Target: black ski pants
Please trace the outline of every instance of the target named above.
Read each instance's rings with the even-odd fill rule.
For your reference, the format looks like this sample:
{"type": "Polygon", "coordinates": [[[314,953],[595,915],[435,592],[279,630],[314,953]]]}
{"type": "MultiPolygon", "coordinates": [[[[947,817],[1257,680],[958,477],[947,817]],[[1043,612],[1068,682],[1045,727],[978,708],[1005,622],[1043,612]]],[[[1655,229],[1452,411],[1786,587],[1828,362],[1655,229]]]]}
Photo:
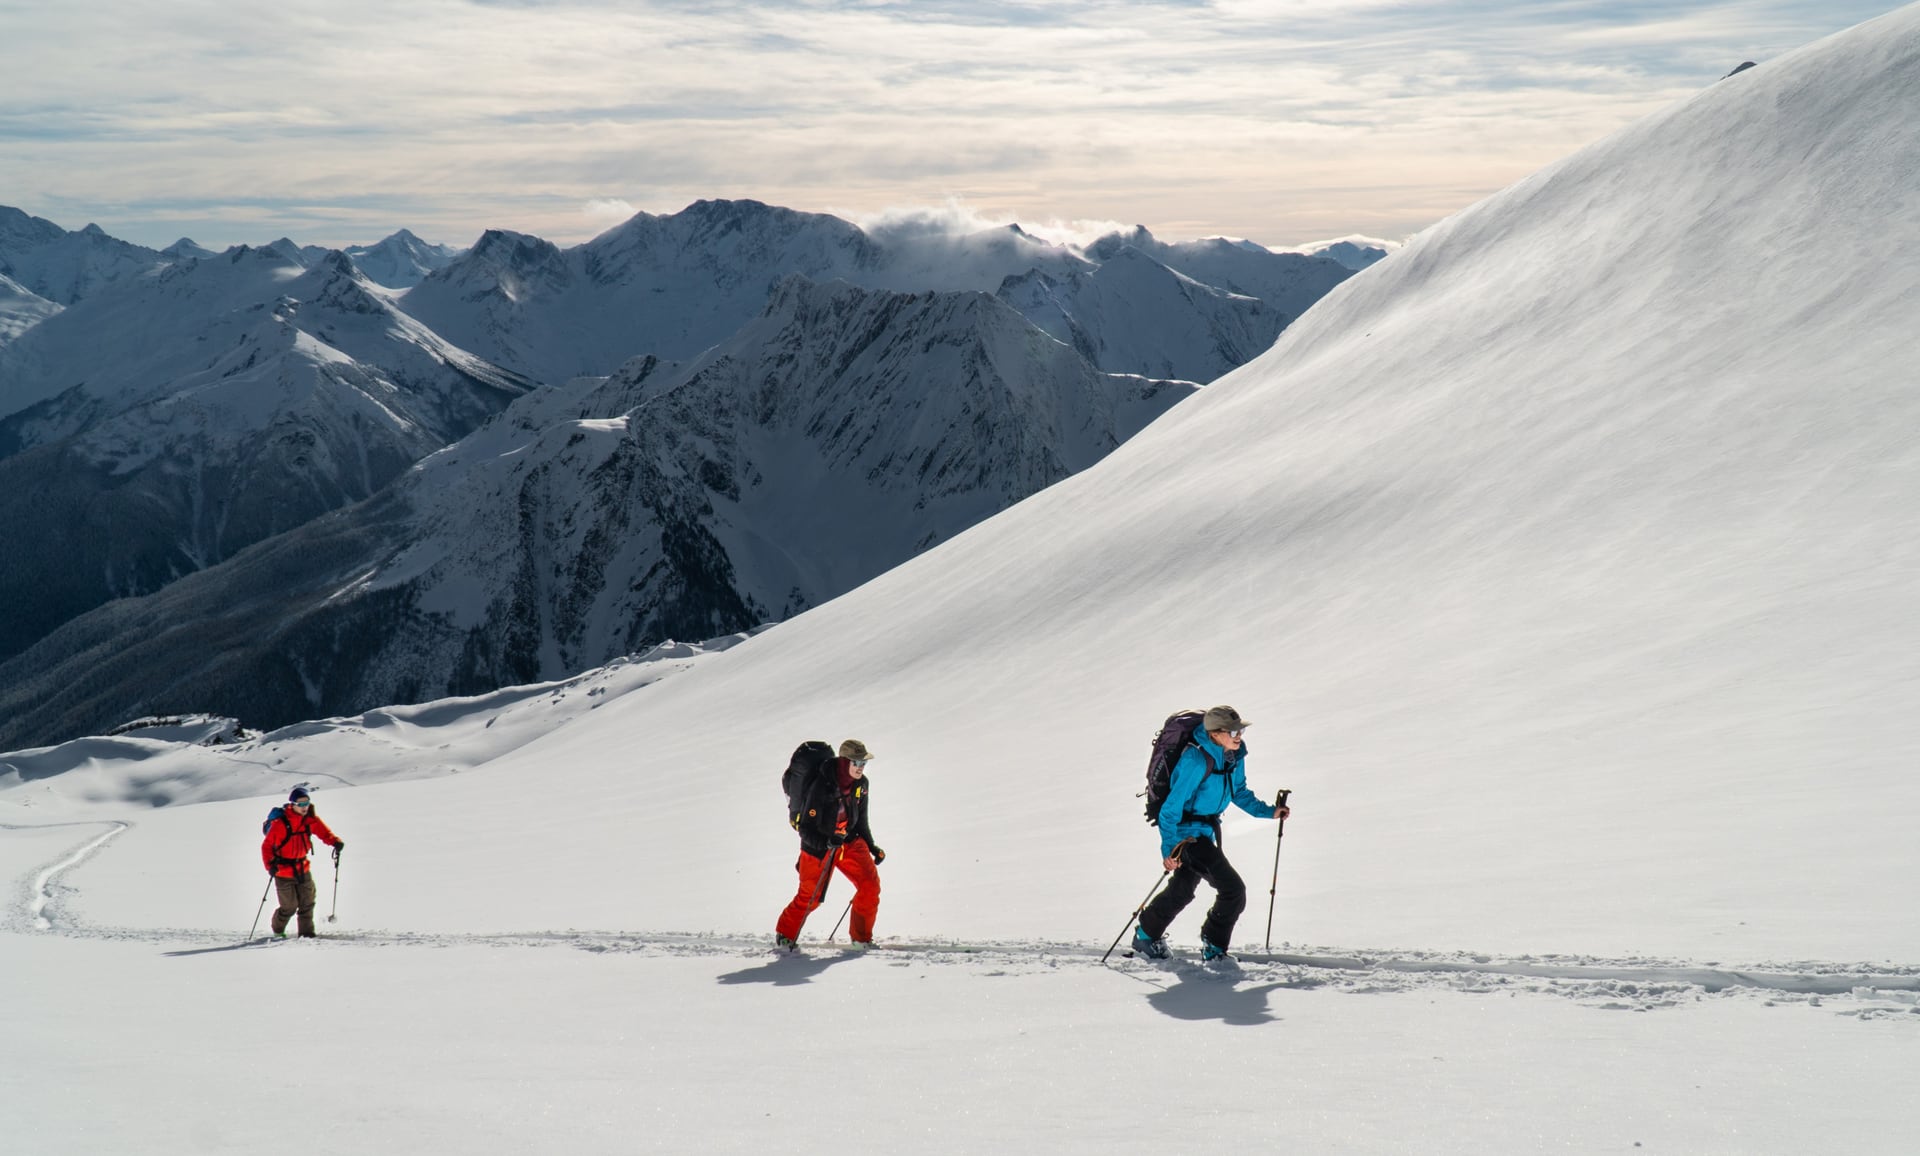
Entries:
{"type": "Polygon", "coordinates": [[[1181,866],[1174,872],[1168,885],[1142,912],[1139,925],[1150,937],[1159,938],[1178,915],[1194,898],[1198,884],[1204,879],[1216,890],[1216,897],[1201,928],[1203,940],[1224,950],[1230,947],[1233,928],[1246,906],[1246,888],[1242,879],[1217,845],[1200,837],[1188,842],[1181,851],[1181,866]]]}

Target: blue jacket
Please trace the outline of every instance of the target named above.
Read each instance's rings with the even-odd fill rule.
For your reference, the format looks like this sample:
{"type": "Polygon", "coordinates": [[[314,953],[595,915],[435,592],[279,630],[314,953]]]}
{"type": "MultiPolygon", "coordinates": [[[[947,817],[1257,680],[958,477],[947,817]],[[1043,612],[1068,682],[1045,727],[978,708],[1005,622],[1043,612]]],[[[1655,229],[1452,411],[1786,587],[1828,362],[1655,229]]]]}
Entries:
{"type": "Polygon", "coordinates": [[[1231,802],[1255,817],[1272,818],[1277,812],[1272,804],[1257,797],[1247,786],[1244,773],[1245,745],[1233,761],[1229,774],[1210,773],[1210,767],[1221,767],[1228,759],[1225,750],[1202,729],[1195,729],[1192,743],[1184,749],[1169,775],[1169,792],[1160,812],[1158,825],[1162,835],[1162,859],[1171,855],[1176,845],[1191,836],[1216,841],[1213,826],[1197,817],[1218,817],[1231,802]],[[1197,818],[1183,821],[1188,814],[1197,818]]]}

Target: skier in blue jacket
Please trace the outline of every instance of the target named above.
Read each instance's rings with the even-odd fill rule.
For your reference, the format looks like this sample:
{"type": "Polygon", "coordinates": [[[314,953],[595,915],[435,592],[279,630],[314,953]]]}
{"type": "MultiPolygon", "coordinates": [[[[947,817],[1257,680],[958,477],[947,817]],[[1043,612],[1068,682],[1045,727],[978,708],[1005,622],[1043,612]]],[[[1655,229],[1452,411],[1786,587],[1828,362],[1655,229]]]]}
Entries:
{"type": "Polygon", "coordinates": [[[1228,958],[1232,931],[1246,904],[1246,886],[1219,846],[1219,818],[1230,802],[1257,818],[1285,818],[1291,811],[1260,799],[1246,786],[1244,732],[1248,724],[1231,705],[1209,709],[1170,773],[1168,793],[1157,821],[1162,837],[1163,867],[1173,873],[1170,884],[1141,913],[1134,944],[1137,955],[1165,959],[1171,954],[1164,935],[1171,922],[1193,899],[1200,880],[1214,887],[1217,896],[1201,928],[1204,960],[1228,958]]]}

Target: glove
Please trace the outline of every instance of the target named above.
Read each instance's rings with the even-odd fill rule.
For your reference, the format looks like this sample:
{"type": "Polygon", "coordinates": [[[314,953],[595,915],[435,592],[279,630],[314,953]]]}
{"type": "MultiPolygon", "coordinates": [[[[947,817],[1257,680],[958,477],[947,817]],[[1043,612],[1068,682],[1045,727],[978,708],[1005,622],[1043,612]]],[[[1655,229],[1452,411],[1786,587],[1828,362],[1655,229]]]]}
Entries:
{"type": "Polygon", "coordinates": [[[877,846],[870,845],[870,848],[873,860],[876,865],[883,863],[886,857],[884,850],[877,846]]]}
{"type": "Polygon", "coordinates": [[[827,836],[827,843],[830,849],[836,849],[843,846],[847,841],[847,834],[837,831],[827,836]]]}
{"type": "Polygon", "coordinates": [[[345,844],[343,840],[336,842],[332,850],[332,857],[336,865],[339,861],[345,844]]]}

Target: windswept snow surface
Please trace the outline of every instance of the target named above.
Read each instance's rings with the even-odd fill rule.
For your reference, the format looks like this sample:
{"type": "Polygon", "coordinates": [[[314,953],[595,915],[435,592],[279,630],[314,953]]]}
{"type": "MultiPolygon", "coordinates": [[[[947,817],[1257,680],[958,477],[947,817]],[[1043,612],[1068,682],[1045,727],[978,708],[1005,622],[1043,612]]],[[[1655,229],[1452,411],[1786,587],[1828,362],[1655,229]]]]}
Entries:
{"type": "MultiPolygon", "coordinates": [[[[351,845],[337,878],[340,941],[232,948],[259,900],[258,797],[4,831],[0,867],[18,884],[0,957],[22,999],[0,1004],[0,1113],[44,1152],[257,1150],[288,1094],[335,1148],[374,1151],[1096,1151],[1910,1153],[1916,1146],[1910,1075],[1920,1057],[1920,925],[1912,917],[1920,643],[1914,316],[1920,230],[1920,5],[1733,77],[1444,223],[1331,295],[1260,360],[1184,403],[1102,462],[851,593],[461,775],[322,791],[322,813],[351,845]],[[1198,909],[1172,928],[1183,963],[1096,962],[1160,868],[1131,796],[1154,724],[1172,708],[1227,700],[1252,718],[1252,785],[1296,790],[1278,866],[1276,957],[1222,977],[1191,964],[1198,909]],[[888,854],[880,933],[911,943],[858,958],[763,953],[793,870],[775,779],[795,741],[856,735],[873,747],[873,829],[888,854]]],[[[1274,826],[1241,818],[1225,834],[1253,897],[1237,945],[1259,946],[1274,826]]],[[[807,931],[817,942],[846,897],[838,885],[807,931]]]]}

